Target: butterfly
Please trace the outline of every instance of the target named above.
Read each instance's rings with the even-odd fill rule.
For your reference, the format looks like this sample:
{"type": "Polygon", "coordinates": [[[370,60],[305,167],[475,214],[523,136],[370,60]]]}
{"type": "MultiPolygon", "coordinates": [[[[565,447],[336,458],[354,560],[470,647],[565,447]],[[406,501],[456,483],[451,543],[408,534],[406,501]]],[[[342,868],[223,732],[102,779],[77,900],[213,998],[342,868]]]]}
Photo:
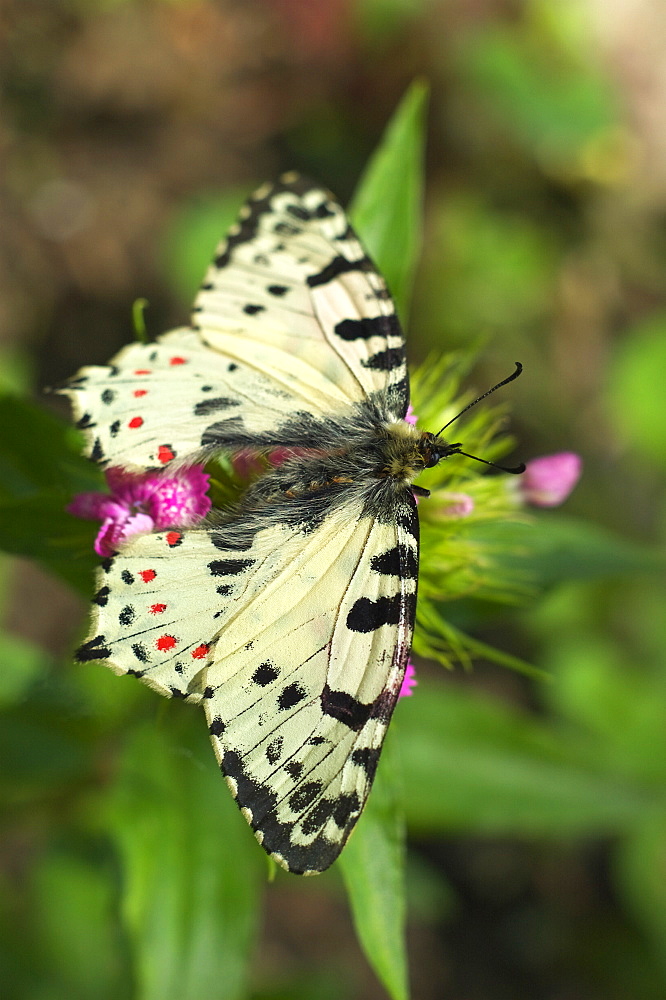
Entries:
{"type": "Polygon", "coordinates": [[[219,766],[241,810],[265,850],[288,871],[307,875],[325,870],[339,855],[367,800],[409,657],[417,595],[419,527],[413,478],[460,448],[406,422],[409,393],[403,334],[388,290],[331,193],[291,172],[254,193],[218,250],[195,300],[191,326],[171,331],[152,344],[134,343],[122,349],[107,367],[86,367],[66,386],[91,457],[104,466],[132,469],[178,468],[216,455],[291,449],[290,457],[252,483],[234,509],[218,512],[196,527],[135,536],[103,563],[95,596],[92,634],[77,653],[79,661],[102,660],[118,674],[132,674],[163,695],[202,704],[219,766]]]}

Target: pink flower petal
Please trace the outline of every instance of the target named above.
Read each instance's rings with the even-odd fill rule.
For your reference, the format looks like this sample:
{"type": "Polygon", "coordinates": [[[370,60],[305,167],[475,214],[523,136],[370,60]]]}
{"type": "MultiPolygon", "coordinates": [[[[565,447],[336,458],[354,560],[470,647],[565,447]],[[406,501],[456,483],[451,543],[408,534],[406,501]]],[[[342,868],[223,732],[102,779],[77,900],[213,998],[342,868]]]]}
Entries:
{"type": "Polygon", "coordinates": [[[75,496],[67,509],[77,516],[104,520],[95,543],[95,550],[101,555],[108,556],[133,534],[171,527],[186,527],[195,524],[209,512],[212,503],[206,493],[210,480],[200,465],[171,472],[162,471],[141,473],[133,473],[116,466],[106,470],[107,483],[112,491],[111,495],[99,493],[86,493],[75,496]]]}
{"type": "Polygon", "coordinates": [[[106,557],[114,554],[123,543],[132,535],[139,533],[152,531],[155,523],[148,515],[140,513],[125,517],[124,521],[110,518],[105,520],[96,538],[94,545],[95,550],[99,555],[106,557]]]}
{"type": "Polygon", "coordinates": [[[158,479],[156,474],[152,484],[153,492],[147,508],[154,519],[156,530],[171,526],[185,527],[197,523],[210,511],[211,502],[206,493],[210,479],[201,466],[192,466],[170,476],[164,476],[158,479]]]}
{"type": "Polygon", "coordinates": [[[404,418],[405,421],[410,424],[415,425],[418,419],[413,410],[411,403],[410,403],[406,414],[404,418]]]}
{"type": "Polygon", "coordinates": [[[107,517],[106,508],[109,502],[114,502],[107,495],[97,492],[88,492],[86,493],[77,494],[67,506],[67,511],[76,516],[85,519],[98,519],[107,517]]]}
{"type": "Polygon", "coordinates": [[[517,483],[518,491],[524,502],[535,506],[548,507],[557,506],[567,499],[580,477],[582,469],[582,460],[577,454],[570,452],[563,452],[537,458],[527,463],[526,470],[517,483]]]}

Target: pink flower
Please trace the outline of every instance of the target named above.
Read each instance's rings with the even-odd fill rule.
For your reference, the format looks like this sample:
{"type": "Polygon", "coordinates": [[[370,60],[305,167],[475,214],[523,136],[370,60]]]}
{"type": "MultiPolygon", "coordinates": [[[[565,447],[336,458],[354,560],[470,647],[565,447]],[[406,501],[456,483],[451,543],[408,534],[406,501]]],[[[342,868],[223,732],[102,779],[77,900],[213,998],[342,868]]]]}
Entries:
{"type": "Polygon", "coordinates": [[[413,695],[413,689],[418,683],[416,677],[416,672],[414,667],[410,660],[407,665],[398,697],[401,698],[413,695]]]}
{"type": "Polygon", "coordinates": [[[159,471],[155,472],[133,473],[116,466],[107,469],[105,474],[111,495],[94,492],[76,495],[68,507],[68,512],[85,519],[101,519],[103,522],[94,544],[95,550],[100,556],[110,556],[133,534],[172,527],[185,527],[193,525],[206,515],[212,506],[206,493],[210,478],[199,465],[173,472],[159,471]]]}
{"type": "Polygon", "coordinates": [[[567,499],[580,477],[582,466],[581,457],[571,452],[562,452],[537,458],[527,463],[525,473],[517,478],[516,484],[519,495],[524,502],[535,506],[546,507],[557,506],[567,499]]]}
{"type": "Polygon", "coordinates": [[[447,492],[441,496],[447,502],[439,508],[439,512],[442,516],[454,518],[460,518],[465,517],[472,513],[475,505],[472,497],[465,493],[457,492],[447,492]]]}
{"type": "Polygon", "coordinates": [[[411,403],[410,403],[406,414],[404,418],[405,421],[410,424],[415,425],[418,419],[413,410],[411,403]]]}

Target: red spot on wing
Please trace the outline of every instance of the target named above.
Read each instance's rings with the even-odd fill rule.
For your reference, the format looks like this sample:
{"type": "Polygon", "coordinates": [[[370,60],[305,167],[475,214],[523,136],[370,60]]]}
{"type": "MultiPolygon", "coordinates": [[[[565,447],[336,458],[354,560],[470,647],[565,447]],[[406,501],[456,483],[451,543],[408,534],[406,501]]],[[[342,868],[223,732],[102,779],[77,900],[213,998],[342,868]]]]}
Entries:
{"type": "Polygon", "coordinates": [[[146,569],[148,570],[139,571],[139,575],[145,583],[150,582],[155,579],[156,575],[156,571],[152,569],[146,569]]]}
{"type": "Polygon", "coordinates": [[[142,396],[146,395],[148,390],[144,389],[137,389],[133,391],[133,396],[136,398],[142,397],[142,396]]]}
{"type": "Polygon", "coordinates": [[[166,539],[167,543],[170,547],[174,547],[180,544],[182,540],[182,533],[177,531],[171,531],[166,534],[166,539]]]}
{"type": "Polygon", "coordinates": [[[143,418],[139,416],[135,416],[129,421],[128,426],[129,428],[134,429],[141,427],[144,423],[143,418]]]}
{"type": "Polygon", "coordinates": [[[163,635],[158,638],[155,643],[156,647],[159,651],[167,651],[173,649],[177,643],[177,639],[170,635],[163,635]]]}
{"type": "Polygon", "coordinates": [[[171,449],[169,445],[164,444],[159,446],[158,451],[158,459],[160,463],[165,464],[172,460],[175,456],[175,452],[171,449]]]}
{"type": "Polygon", "coordinates": [[[145,375],[149,375],[151,374],[151,370],[147,369],[139,369],[134,371],[134,375],[139,376],[145,375]]]}
{"type": "Polygon", "coordinates": [[[175,356],[169,359],[170,365],[179,365],[187,363],[187,359],[179,356],[175,356]]]}
{"type": "Polygon", "coordinates": [[[159,614],[163,613],[166,609],[168,605],[159,603],[151,606],[149,610],[153,614],[159,614]]]}
{"type": "Polygon", "coordinates": [[[210,647],[208,644],[201,644],[193,650],[191,654],[192,658],[197,659],[202,659],[206,657],[209,651],[210,647]]]}

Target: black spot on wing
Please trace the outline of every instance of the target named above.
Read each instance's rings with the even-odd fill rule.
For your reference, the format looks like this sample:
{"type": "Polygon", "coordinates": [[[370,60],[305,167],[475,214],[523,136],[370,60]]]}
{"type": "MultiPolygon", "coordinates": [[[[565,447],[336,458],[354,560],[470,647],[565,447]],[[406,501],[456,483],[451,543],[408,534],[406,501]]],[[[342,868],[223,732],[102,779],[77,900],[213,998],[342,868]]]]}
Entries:
{"type": "Polygon", "coordinates": [[[374,631],[384,625],[397,625],[401,618],[402,595],[398,593],[390,597],[383,596],[375,600],[364,597],[357,599],[347,616],[347,627],[354,632],[367,633],[374,631]]]}
{"type": "Polygon", "coordinates": [[[282,285],[274,284],[267,287],[267,291],[272,295],[276,297],[281,297],[285,295],[289,290],[288,286],[282,285]]]}
{"type": "MultiPolygon", "coordinates": [[[[394,314],[356,319],[344,319],[335,326],[335,333],[342,339],[346,341],[352,341],[360,339],[366,340],[373,337],[403,336],[398,317],[394,314]]],[[[404,361],[404,353],[400,359],[404,361]]]]}
{"type": "Polygon", "coordinates": [[[288,222],[281,221],[276,223],[272,230],[279,235],[288,236],[294,236],[302,233],[303,229],[300,227],[288,222]]]}
{"type": "Polygon", "coordinates": [[[335,801],[328,798],[322,798],[313,807],[304,818],[301,824],[301,829],[306,836],[312,835],[324,825],[333,813],[335,806],[335,801]]]}
{"type": "Polygon", "coordinates": [[[403,366],[405,362],[405,351],[401,348],[390,348],[376,353],[366,359],[361,359],[361,364],[364,368],[375,371],[381,371],[388,372],[403,366]]]}
{"type": "Polygon", "coordinates": [[[345,691],[334,691],[326,684],[320,698],[323,713],[341,722],[353,731],[359,731],[368,720],[372,709],[372,703],[368,704],[361,702],[345,691]]]}
{"type": "Polygon", "coordinates": [[[311,219],[311,215],[309,211],[303,207],[297,204],[290,204],[286,206],[286,212],[298,219],[302,221],[308,221],[311,219]]]}
{"type": "Polygon", "coordinates": [[[226,397],[217,397],[204,400],[197,403],[194,408],[194,414],[197,416],[207,415],[221,411],[230,408],[240,406],[240,401],[226,397]]]}
{"type": "Polygon", "coordinates": [[[244,572],[254,564],[255,560],[249,559],[222,559],[218,560],[214,560],[208,564],[212,576],[233,576],[244,572]]]}
{"type": "Polygon", "coordinates": [[[140,662],[148,662],[149,658],[148,652],[143,644],[139,643],[134,643],[131,648],[134,655],[140,662]]]}
{"type": "Polygon", "coordinates": [[[105,635],[99,635],[81,645],[75,653],[75,659],[79,662],[84,662],[107,658],[111,656],[111,650],[105,646],[105,635]]]}
{"type": "Polygon", "coordinates": [[[126,569],[121,572],[121,579],[126,585],[131,585],[135,582],[133,574],[128,570],[126,569]]]}
{"type": "Polygon", "coordinates": [[[93,446],[91,450],[91,458],[95,461],[101,461],[104,457],[104,453],[102,445],[100,439],[96,438],[94,442],[93,446]]]}
{"type": "Polygon", "coordinates": [[[255,315],[265,310],[265,306],[257,304],[246,304],[243,308],[244,312],[249,315],[255,315]]]}
{"type": "Polygon", "coordinates": [[[364,747],[359,747],[352,752],[351,757],[351,762],[362,768],[365,772],[371,783],[374,777],[379,759],[380,751],[378,748],[364,747]]]}
{"type": "Polygon", "coordinates": [[[222,736],[226,728],[226,724],[221,717],[217,716],[212,721],[209,726],[209,733],[214,736],[222,736]]]}
{"type": "Polygon", "coordinates": [[[296,782],[302,775],[304,769],[304,765],[301,761],[291,760],[284,765],[285,772],[296,782]]]}
{"type": "Polygon", "coordinates": [[[132,624],[136,617],[135,609],[130,605],[126,605],[121,611],[118,616],[119,623],[124,626],[128,626],[132,624]]]}
{"type": "Polygon", "coordinates": [[[108,597],[110,593],[110,588],[107,586],[102,586],[97,592],[92,599],[92,603],[94,603],[102,607],[107,605],[108,601],[108,597]]]}
{"type": "Polygon", "coordinates": [[[90,428],[96,426],[96,423],[94,422],[90,413],[86,412],[76,421],[77,428],[82,429],[90,428]]]}
{"type": "Polygon", "coordinates": [[[266,661],[257,668],[252,675],[252,681],[256,684],[263,687],[267,686],[276,680],[280,672],[278,668],[270,661],[266,661]]]}
{"type": "Polygon", "coordinates": [[[352,272],[374,272],[375,268],[369,258],[365,256],[357,260],[350,260],[341,256],[337,256],[330,261],[318,274],[308,276],[306,280],[309,287],[315,287],[329,283],[344,274],[352,272]]]}
{"type": "Polygon", "coordinates": [[[108,405],[112,403],[116,397],[116,394],[114,390],[107,388],[101,394],[101,399],[102,403],[108,405]]]}
{"type": "Polygon", "coordinates": [[[269,763],[273,765],[279,761],[282,754],[284,740],[283,736],[278,736],[270,742],[268,745],[265,752],[266,757],[269,763]]]}
{"type": "Polygon", "coordinates": [[[334,209],[326,202],[321,202],[314,211],[315,218],[322,219],[333,217],[336,213],[334,209]]]}
{"type": "Polygon", "coordinates": [[[352,814],[358,814],[361,809],[361,802],[356,792],[352,792],[347,794],[340,794],[334,803],[333,818],[337,826],[342,830],[347,824],[352,814]]]}
{"type": "Polygon", "coordinates": [[[109,427],[109,430],[112,437],[116,437],[120,430],[121,424],[120,420],[114,420],[109,427]]]}
{"type": "Polygon", "coordinates": [[[320,781],[312,781],[304,783],[292,793],[288,800],[290,809],[295,813],[300,813],[309,807],[321,793],[323,789],[323,783],[320,781]]]}
{"type": "Polygon", "coordinates": [[[418,573],[418,566],[414,551],[410,547],[403,545],[397,545],[381,554],[371,558],[371,569],[383,575],[415,579],[418,573]]]}
{"type": "Polygon", "coordinates": [[[278,709],[283,712],[294,707],[307,697],[307,691],[299,684],[295,682],[286,686],[282,691],[277,699],[278,709]]]}

